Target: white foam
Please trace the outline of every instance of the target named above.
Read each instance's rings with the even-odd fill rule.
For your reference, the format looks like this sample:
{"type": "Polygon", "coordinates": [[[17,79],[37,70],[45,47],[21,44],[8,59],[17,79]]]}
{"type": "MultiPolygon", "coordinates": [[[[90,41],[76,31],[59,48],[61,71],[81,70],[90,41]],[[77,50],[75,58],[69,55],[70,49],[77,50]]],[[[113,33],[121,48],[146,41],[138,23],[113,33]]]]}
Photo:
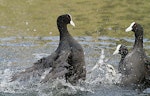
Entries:
{"type": "Polygon", "coordinates": [[[41,59],[41,58],[49,56],[51,54],[43,53],[35,53],[31,55],[34,55],[36,59],[41,59]]]}

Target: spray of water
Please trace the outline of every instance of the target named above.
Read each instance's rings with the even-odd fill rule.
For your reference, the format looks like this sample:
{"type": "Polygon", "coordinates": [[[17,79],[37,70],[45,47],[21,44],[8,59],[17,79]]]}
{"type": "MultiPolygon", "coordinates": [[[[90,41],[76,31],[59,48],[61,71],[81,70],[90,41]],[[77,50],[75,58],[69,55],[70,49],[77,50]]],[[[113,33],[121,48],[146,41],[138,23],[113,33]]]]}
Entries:
{"type": "MultiPolygon", "coordinates": [[[[20,78],[21,79],[11,82],[9,82],[9,80],[14,72],[16,72],[16,70],[13,70],[10,68],[5,69],[0,71],[0,91],[3,92],[14,93],[33,92],[37,93],[40,96],[58,96],[67,94],[70,95],[75,94],[79,92],[87,92],[94,93],[95,87],[102,84],[114,84],[119,83],[119,79],[120,75],[116,72],[115,68],[111,65],[106,63],[104,59],[105,59],[105,54],[104,49],[101,49],[101,52],[99,60],[97,62],[93,68],[92,67],[90,71],[88,71],[86,80],[84,81],[80,81],[78,82],[80,83],[75,86],[71,85],[70,83],[66,83],[66,82],[63,77],[58,79],[58,78],[54,80],[50,80],[49,82],[45,83],[44,84],[40,83],[41,77],[44,77],[47,72],[49,72],[49,70],[45,70],[45,71],[39,79],[38,76],[32,75],[35,73],[29,74],[28,75],[28,79],[24,79],[20,78]]],[[[22,76],[25,78],[27,77],[22,76]]],[[[20,69],[19,71],[21,71],[20,69]]]]}
{"type": "Polygon", "coordinates": [[[115,84],[120,82],[120,78],[121,74],[118,74],[113,66],[107,63],[106,63],[104,59],[105,59],[104,49],[101,49],[101,53],[100,57],[98,61],[95,65],[88,73],[90,77],[91,78],[88,78],[89,81],[93,81],[91,82],[97,84],[99,81],[99,83],[110,84],[115,84]]]}

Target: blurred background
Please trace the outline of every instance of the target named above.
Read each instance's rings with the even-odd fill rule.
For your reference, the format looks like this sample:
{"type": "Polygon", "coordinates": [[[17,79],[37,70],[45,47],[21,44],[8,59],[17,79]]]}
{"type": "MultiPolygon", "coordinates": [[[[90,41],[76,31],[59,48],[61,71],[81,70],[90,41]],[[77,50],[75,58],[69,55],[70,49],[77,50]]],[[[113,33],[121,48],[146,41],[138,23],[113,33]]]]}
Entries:
{"type": "Polygon", "coordinates": [[[66,0],[62,1],[58,0],[0,0],[0,37],[15,36],[54,36],[59,35],[57,28],[56,21],[58,16],[64,14],[68,13],[71,14],[76,25],[74,28],[69,26],[70,33],[74,36],[102,36],[104,35],[114,37],[123,37],[128,36],[132,37],[132,32],[126,33],[124,31],[127,26],[128,26],[134,21],[141,24],[144,28],[145,32],[144,36],[148,38],[149,36],[150,38],[150,31],[149,33],[150,27],[150,1],[146,0],[113,0],[79,0],[66,0]]]}

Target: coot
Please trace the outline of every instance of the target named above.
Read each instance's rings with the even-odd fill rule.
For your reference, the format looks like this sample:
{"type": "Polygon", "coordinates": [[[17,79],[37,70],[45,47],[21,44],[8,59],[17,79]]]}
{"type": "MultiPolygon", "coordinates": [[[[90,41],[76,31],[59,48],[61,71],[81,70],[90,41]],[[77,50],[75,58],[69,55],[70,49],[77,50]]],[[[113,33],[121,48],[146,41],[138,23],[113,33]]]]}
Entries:
{"type": "Polygon", "coordinates": [[[143,49],[143,27],[139,24],[134,22],[124,31],[128,32],[129,31],[133,31],[135,36],[135,40],[132,51],[129,53],[127,55],[124,59],[122,64],[124,65],[123,68],[122,72],[121,73],[123,74],[122,81],[123,85],[129,86],[134,84],[135,85],[140,84],[143,80],[145,77],[146,70],[145,68],[145,64],[148,60],[148,59],[143,49]]]}
{"type": "Polygon", "coordinates": [[[12,81],[16,79],[25,73],[33,72],[34,71],[39,70],[43,70],[47,68],[52,68],[52,71],[51,69],[42,80],[42,82],[45,82],[49,80],[50,78],[65,77],[66,81],[71,83],[74,84],[80,79],[85,80],[86,76],[86,69],[85,65],[84,54],[82,46],[72,37],[68,31],[67,26],[69,24],[75,26],[74,21],[73,23],[72,18],[70,14],[66,14],[59,16],[57,19],[57,25],[60,35],[60,39],[59,44],[57,48],[50,56],[46,57],[44,57],[36,62],[34,64],[32,67],[28,68],[23,72],[19,73],[17,73],[12,77],[12,81]]]}
{"type": "Polygon", "coordinates": [[[113,54],[113,55],[118,54],[122,55],[121,56],[121,59],[119,63],[118,70],[119,74],[120,73],[122,72],[124,67],[123,62],[125,58],[128,53],[128,50],[126,46],[121,44],[119,44],[113,54]]]}

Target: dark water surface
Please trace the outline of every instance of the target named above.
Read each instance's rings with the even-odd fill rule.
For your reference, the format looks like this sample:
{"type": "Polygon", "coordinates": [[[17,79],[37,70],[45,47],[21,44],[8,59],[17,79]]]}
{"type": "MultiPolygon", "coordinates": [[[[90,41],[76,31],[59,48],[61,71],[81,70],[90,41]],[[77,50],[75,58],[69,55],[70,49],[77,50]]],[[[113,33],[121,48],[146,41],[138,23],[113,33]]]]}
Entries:
{"type": "MultiPolygon", "coordinates": [[[[123,88],[116,85],[115,84],[120,81],[119,80],[120,73],[119,75],[116,71],[120,57],[119,55],[113,56],[112,55],[112,54],[115,49],[117,45],[121,43],[127,45],[130,50],[135,39],[126,37],[127,38],[114,38],[103,36],[95,38],[93,37],[88,36],[80,37],[75,37],[76,41],[77,39],[83,47],[84,48],[87,71],[89,72],[97,63],[99,66],[95,68],[92,72],[87,74],[87,78],[85,82],[81,81],[77,86],[72,86],[71,84],[67,83],[66,83],[64,79],[59,79],[50,81],[44,84],[39,83],[39,78],[35,76],[29,75],[29,78],[22,81],[17,80],[13,82],[9,82],[11,75],[15,72],[21,71],[22,70],[32,65],[35,61],[44,56],[46,56],[50,54],[55,50],[58,45],[59,37],[57,36],[53,36],[51,37],[16,37],[0,38],[0,66],[1,64],[0,71],[0,96],[147,96],[150,92],[149,88],[142,92],[137,91],[139,90],[134,90],[130,88],[123,88]],[[112,70],[114,71],[109,70],[109,66],[106,66],[107,65],[111,65],[113,66],[115,70],[112,70]],[[104,61],[107,61],[106,65],[104,64],[104,61]]],[[[150,50],[150,48],[149,43],[150,43],[149,39],[144,39],[144,47],[148,56],[150,53],[148,50],[150,50]]]]}

